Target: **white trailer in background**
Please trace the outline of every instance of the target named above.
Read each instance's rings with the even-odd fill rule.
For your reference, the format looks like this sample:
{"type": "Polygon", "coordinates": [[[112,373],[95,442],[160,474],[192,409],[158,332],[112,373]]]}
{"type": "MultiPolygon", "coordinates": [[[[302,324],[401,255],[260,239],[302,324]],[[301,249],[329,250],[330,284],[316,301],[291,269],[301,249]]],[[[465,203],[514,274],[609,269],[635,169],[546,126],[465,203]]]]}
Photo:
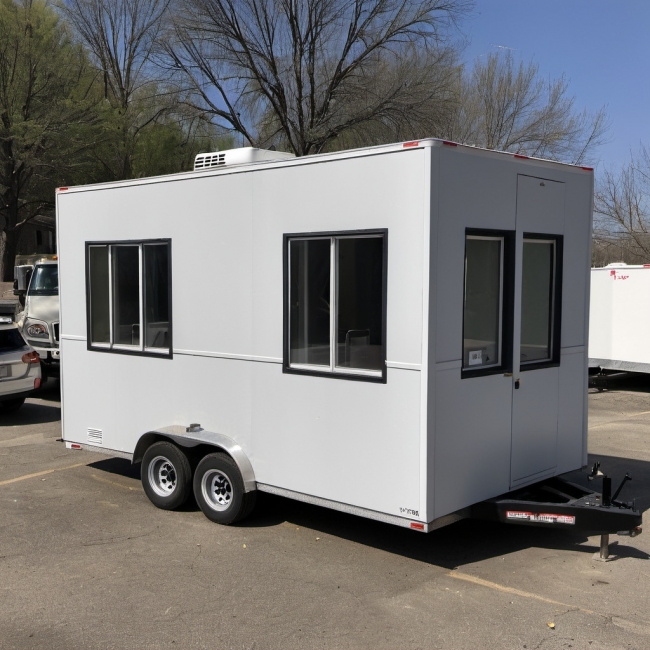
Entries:
{"type": "Polygon", "coordinates": [[[622,263],[615,263],[602,268],[592,268],[591,273],[590,326],[589,337],[589,366],[603,369],[650,373],[650,337],[648,325],[650,321],[650,265],[629,265],[622,263]]]}
{"type": "MultiPolygon", "coordinates": [[[[141,462],[144,490],[157,506],[171,509],[181,504],[192,490],[207,517],[226,524],[247,515],[258,489],[424,531],[468,514],[471,505],[583,466],[587,461],[586,357],[592,191],[592,170],[429,140],[315,156],[235,165],[226,165],[197,172],[59,190],[56,196],[60,260],[63,368],[63,437],[68,448],[86,448],[141,462]]],[[[573,527],[577,518],[546,506],[501,511],[501,519],[573,527]]]]}

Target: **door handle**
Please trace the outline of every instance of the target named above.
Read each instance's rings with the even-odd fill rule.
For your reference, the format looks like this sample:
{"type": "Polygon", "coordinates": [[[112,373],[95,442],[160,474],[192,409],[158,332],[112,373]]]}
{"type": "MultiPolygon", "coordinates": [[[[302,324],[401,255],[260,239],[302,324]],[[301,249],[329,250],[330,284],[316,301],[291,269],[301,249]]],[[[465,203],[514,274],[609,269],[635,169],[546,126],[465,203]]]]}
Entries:
{"type": "Polygon", "coordinates": [[[514,387],[515,389],[519,389],[520,387],[520,379],[516,379],[514,383],[514,387]]]}

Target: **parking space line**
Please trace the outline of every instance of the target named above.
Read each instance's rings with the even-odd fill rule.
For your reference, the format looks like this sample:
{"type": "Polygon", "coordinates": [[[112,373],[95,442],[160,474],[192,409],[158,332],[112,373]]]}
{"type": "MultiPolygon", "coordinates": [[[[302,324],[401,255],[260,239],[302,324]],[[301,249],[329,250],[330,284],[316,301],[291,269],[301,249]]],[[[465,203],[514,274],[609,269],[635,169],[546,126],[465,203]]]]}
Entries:
{"type": "Polygon", "coordinates": [[[91,474],[91,478],[100,482],[118,487],[125,490],[130,491],[138,491],[142,488],[136,487],[124,485],[116,481],[113,481],[104,477],[100,476],[96,474],[91,474]]]}
{"type": "Polygon", "coordinates": [[[41,471],[41,472],[34,473],[21,476],[11,479],[0,481],[0,486],[6,485],[21,481],[46,475],[54,472],[67,470],[88,465],[88,463],[79,463],[73,465],[41,471]]]}
{"type": "Polygon", "coordinates": [[[582,612],[587,614],[601,616],[597,612],[574,605],[560,602],[539,595],[485,580],[471,575],[462,573],[457,571],[454,571],[447,574],[448,576],[505,593],[536,600],[549,604],[560,606],[568,609],[582,612]]]}

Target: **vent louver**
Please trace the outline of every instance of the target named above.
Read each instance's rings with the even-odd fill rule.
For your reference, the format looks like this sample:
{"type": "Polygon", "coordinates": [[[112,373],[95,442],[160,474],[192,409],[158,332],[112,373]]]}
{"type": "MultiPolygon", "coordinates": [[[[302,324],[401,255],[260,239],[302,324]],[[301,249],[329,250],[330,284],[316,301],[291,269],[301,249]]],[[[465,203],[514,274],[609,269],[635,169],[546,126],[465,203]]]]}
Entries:
{"type": "Polygon", "coordinates": [[[194,171],[198,171],[212,168],[222,166],[226,164],[225,156],[225,152],[216,152],[218,153],[200,154],[196,156],[194,166],[194,171]]]}
{"type": "Polygon", "coordinates": [[[99,429],[93,428],[88,428],[87,433],[87,442],[95,444],[102,444],[103,436],[103,431],[99,429]]]}

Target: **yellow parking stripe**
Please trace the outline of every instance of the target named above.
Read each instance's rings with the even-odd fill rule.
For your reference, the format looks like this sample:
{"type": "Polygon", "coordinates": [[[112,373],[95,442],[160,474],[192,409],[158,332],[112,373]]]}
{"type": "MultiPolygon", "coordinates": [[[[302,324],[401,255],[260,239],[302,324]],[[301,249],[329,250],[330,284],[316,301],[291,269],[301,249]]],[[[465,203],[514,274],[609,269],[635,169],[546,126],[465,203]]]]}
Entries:
{"type": "Polygon", "coordinates": [[[67,470],[88,465],[88,463],[80,463],[64,467],[51,469],[35,473],[25,475],[21,476],[11,479],[0,481],[0,486],[6,485],[36,477],[43,476],[54,472],[67,470]]]}
{"type": "Polygon", "coordinates": [[[502,592],[526,598],[537,600],[548,604],[560,606],[571,610],[575,610],[592,615],[598,615],[596,612],[573,605],[553,600],[539,595],[485,580],[474,576],[454,571],[446,575],[453,578],[465,581],[502,592]]]}

